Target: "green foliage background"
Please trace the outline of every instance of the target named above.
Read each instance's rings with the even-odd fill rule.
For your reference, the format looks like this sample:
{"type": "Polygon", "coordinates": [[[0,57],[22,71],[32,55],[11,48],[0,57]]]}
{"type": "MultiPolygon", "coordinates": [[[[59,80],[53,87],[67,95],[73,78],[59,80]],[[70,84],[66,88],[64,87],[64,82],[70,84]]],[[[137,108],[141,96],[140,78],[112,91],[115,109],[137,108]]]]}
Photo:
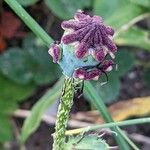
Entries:
{"type": "MultiPolygon", "coordinates": [[[[101,97],[105,103],[111,103],[116,99],[119,94],[121,85],[120,84],[120,79],[130,71],[135,64],[136,60],[134,56],[137,50],[141,49],[150,52],[150,45],[149,32],[150,26],[146,29],[142,28],[136,24],[136,20],[139,16],[140,19],[137,21],[143,20],[146,16],[150,16],[150,0],[88,0],[43,0],[47,7],[53,14],[55,16],[62,20],[71,18],[77,9],[84,9],[89,11],[94,14],[102,16],[107,24],[113,26],[116,31],[115,42],[119,46],[118,53],[116,57],[116,62],[118,65],[118,70],[114,71],[109,74],[109,83],[101,86],[101,82],[105,82],[105,77],[102,77],[99,82],[92,82],[93,85],[98,95],[97,98],[101,97]],[[122,46],[126,46],[125,48],[122,46]]],[[[0,142],[8,141],[12,139],[12,129],[10,116],[18,107],[19,103],[25,100],[33,94],[38,86],[54,83],[61,75],[61,71],[57,65],[52,63],[52,59],[48,56],[47,49],[44,45],[42,41],[34,36],[33,34],[29,34],[24,38],[21,47],[11,47],[4,53],[0,55],[0,142]]],[[[33,107],[31,116],[25,121],[22,132],[21,140],[24,142],[38,127],[41,121],[41,117],[52,102],[58,98],[58,95],[61,89],[61,86],[57,86],[59,82],[56,82],[56,86],[52,87],[44,96],[40,98],[38,102],[33,107]],[[39,111],[39,106],[43,106],[40,112],[39,111]],[[54,94],[57,97],[53,97],[54,94]]],[[[36,5],[42,1],[39,0],[16,0],[25,7],[32,7],[32,5],[36,5]]],[[[150,79],[149,75],[150,71],[150,65],[145,69],[144,74],[145,82],[149,88],[150,79]]],[[[88,99],[92,99],[87,93],[85,90],[85,97],[88,99]]]]}

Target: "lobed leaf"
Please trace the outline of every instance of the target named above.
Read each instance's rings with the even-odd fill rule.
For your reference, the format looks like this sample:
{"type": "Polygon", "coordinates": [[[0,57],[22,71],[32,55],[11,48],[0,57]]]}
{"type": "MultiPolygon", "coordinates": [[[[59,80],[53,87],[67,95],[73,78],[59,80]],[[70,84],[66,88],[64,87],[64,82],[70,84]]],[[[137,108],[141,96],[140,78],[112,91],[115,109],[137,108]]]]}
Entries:
{"type": "Polygon", "coordinates": [[[87,135],[83,136],[85,135],[81,136],[83,135],[80,135],[76,136],[70,136],[69,139],[66,144],[65,147],[66,150],[80,149],[91,150],[109,150],[109,146],[103,139],[99,138],[95,135],[96,136],[91,135],[87,135]]]}
{"type": "Polygon", "coordinates": [[[23,85],[16,84],[16,83],[1,75],[0,76],[0,101],[5,101],[3,102],[7,103],[7,101],[18,102],[16,101],[21,101],[33,94],[34,90],[35,90],[35,86],[30,84],[22,86],[23,85]]]}
{"type": "Polygon", "coordinates": [[[23,43],[23,48],[11,48],[1,55],[0,56],[0,72],[7,77],[13,81],[19,84],[28,84],[32,82],[33,81],[38,85],[46,84],[51,82],[57,79],[61,74],[59,69],[57,65],[54,65],[48,54],[47,49],[43,44],[42,41],[29,34],[25,39],[23,43]]]}
{"type": "Polygon", "coordinates": [[[33,73],[30,67],[31,67],[31,62],[29,57],[22,49],[18,48],[11,48],[6,51],[6,52],[1,55],[0,56],[0,71],[7,77],[17,83],[26,84],[30,82],[33,77],[33,73]]]}
{"type": "Polygon", "coordinates": [[[81,1],[73,0],[45,0],[45,2],[48,7],[54,14],[62,19],[67,19],[73,17],[73,14],[77,11],[75,10],[86,8],[84,7],[89,7],[91,3],[91,0],[79,0],[81,1]]]}
{"type": "Polygon", "coordinates": [[[33,79],[37,85],[46,84],[51,82],[59,78],[61,74],[59,67],[55,64],[52,61],[52,60],[48,54],[47,49],[41,39],[37,38],[32,34],[30,34],[24,39],[23,44],[23,46],[24,48],[31,58],[30,63],[33,62],[32,70],[34,75],[33,78],[33,79]]]}

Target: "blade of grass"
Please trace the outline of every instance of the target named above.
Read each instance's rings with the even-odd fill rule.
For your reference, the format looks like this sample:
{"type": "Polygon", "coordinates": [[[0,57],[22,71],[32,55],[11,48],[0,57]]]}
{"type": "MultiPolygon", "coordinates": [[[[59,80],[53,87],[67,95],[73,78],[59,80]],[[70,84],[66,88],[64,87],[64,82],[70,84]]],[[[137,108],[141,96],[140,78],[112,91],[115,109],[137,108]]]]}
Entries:
{"type": "MultiPolygon", "coordinates": [[[[86,82],[85,85],[85,89],[89,96],[92,103],[95,104],[95,105],[99,111],[106,122],[106,123],[113,122],[113,120],[111,116],[107,110],[107,108],[104,103],[100,97],[97,93],[93,86],[90,82],[86,82]]],[[[118,134],[117,138],[115,135],[114,137],[119,145],[121,150],[128,150],[130,149],[128,145],[127,145],[123,139],[122,134],[118,128],[116,127],[112,127],[112,130],[118,133],[118,134]]],[[[127,142],[131,145],[130,146],[134,145],[135,148],[136,146],[136,149],[134,150],[139,150],[137,146],[127,137],[125,138],[128,139],[130,142],[131,143],[127,142]]]]}
{"type": "Polygon", "coordinates": [[[79,133],[91,131],[104,128],[109,128],[117,126],[125,126],[139,124],[150,123],[150,117],[146,117],[146,118],[135,119],[122,121],[109,123],[99,125],[95,125],[81,128],[69,130],[66,131],[66,135],[81,134],[79,133]]]}
{"type": "Polygon", "coordinates": [[[118,127],[116,127],[119,132],[121,135],[129,144],[134,150],[139,150],[139,149],[128,137],[124,132],[125,131],[123,131],[118,127]]]}

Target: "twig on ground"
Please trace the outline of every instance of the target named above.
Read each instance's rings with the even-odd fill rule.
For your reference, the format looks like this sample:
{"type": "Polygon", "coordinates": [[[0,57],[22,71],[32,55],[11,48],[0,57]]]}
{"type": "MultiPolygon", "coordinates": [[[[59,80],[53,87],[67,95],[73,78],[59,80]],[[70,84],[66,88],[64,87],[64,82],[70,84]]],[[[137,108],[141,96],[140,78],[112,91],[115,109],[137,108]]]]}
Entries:
{"type": "MultiPolygon", "coordinates": [[[[71,119],[70,121],[69,119],[68,126],[72,128],[77,128],[89,126],[93,125],[93,124],[85,122],[78,121],[74,120],[71,119]]],[[[17,110],[13,113],[13,115],[14,117],[25,118],[29,117],[31,115],[31,111],[27,110],[19,109],[17,110]]],[[[55,120],[56,120],[55,116],[52,116],[44,114],[42,118],[42,121],[48,124],[49,125],[54,125],[55,124],[55,120]]]]}
{"type": "Polygon", "coordinates": [[[146,136],[140,134],[134,133],[132,134],[128,134],[130,138],[131,137],[134,141],[138,142],[143,143],[150,145],[150,138],[146,136]]]}

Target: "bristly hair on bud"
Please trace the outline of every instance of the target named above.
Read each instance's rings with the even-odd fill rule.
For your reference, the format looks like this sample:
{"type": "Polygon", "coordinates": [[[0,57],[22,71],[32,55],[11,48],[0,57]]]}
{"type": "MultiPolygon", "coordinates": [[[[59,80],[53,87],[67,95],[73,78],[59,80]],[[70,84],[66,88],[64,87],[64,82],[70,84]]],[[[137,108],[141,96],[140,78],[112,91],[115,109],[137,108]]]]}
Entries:
{"type": "Polygon", "coordinates": [[[60,44],[56,43],[53,43],[50,48],[49,53],[53,58],[53,63],[58,63],[61,67],[65,75],[70,77],[77,78],[84,80],[96,80],[104,73],[112,70],[113,64],[114,64],[112,60],[106,60],[107,58],[108,53],[112,58],[113,59],[117,50],[117,48],[115,44],[112,39],[112,38],[114,34],[114,30],[109,26],[105,25],[101,17],[99,16],[91,16],[84,13],[80,10],[75,13],[74,18],[75,19],[72,19],[67,21],[63,21],[61,25],[61,26],[65,31],[61,39],[60,44]],[[89,68],[90,65],[90,70],[89,68]]]}

